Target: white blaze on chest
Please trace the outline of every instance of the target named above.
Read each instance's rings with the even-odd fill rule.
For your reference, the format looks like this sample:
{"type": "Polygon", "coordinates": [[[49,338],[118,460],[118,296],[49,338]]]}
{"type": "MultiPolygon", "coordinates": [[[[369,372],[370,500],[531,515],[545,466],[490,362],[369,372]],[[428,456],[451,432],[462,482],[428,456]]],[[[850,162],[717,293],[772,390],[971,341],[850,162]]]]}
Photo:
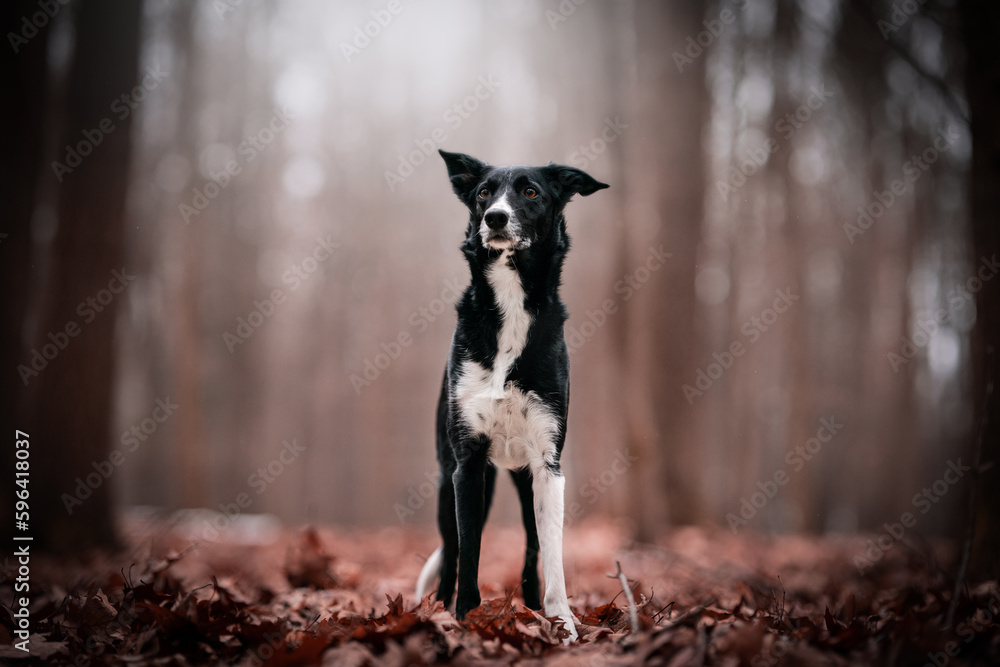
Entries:
{"type": "Polygon", "coordinates": [[[525,294],[518,272],[507,262],[512,251],[504,251],[500,258],[495,261],[487,271],[487,279],[493,290],[501,318],[501,327],[498,337],[498,350],[493,366],[493,375],[494,389],[502,395],[505,378],[511,367],[524,349],[532,319],[524,306],[525,294]]]}
{"type": "Polygon", "coordinates": [[[497,353],[491,370],[470,360],[462,361],[455,391],[455,398],[463,420],[476,435],[487,435],[491,442],[490,457],[496,465],[511,469],[527,466],[534,468],[551,462],[555,451],[554,440],[559,426],[556,418],[534,392],[526,392],[506,383],[507,374],[525,347],[532,318],[524,306],[525,293],[517,271],[507,264],[510,251],[506,251],[488,269],[486,275],[500,313],[501,325],[497,342],[497,353]]]}

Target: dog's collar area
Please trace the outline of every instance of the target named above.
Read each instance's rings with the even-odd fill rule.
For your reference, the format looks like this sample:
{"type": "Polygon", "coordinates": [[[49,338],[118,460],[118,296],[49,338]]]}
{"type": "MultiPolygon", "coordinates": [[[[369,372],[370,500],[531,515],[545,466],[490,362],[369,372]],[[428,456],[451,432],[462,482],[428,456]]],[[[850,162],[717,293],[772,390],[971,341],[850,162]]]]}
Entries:
{"type": "Polygon", "coordinates": [[[478,234],[482,245],[489,250],[498,250],[513,249],[518,250],[528,248],[531,244],[531,240],[521,237],[515,230],[506,230],[496,231],[485,228],[485,225],[481,225],[478,234]]]}
{"type": "Polygon", "coordinates": [[[491,257],[496,253],[507,251],[525,250],[531,246],[531,241],[528,239],[521,239],[498,235],[491,238],[482,239],[483,245],[489,252],[491,257]]]}
{"type": "Polygon", "coordinates": [[[497,237],[488,238],[485,242],[485,245],[492,250],[499,250],[501,251],[510,249],[515,246],[515,241],[508,237],[495,236],[497,237]]]}
{"type": "Polygon", "coordinates": [[[502,263],[511,269],[515,269],[515,254],[519,248],[513,247],[506,247],[499,249],[487,248],[487,259],[489,264],[495,264],[502,263]]]}

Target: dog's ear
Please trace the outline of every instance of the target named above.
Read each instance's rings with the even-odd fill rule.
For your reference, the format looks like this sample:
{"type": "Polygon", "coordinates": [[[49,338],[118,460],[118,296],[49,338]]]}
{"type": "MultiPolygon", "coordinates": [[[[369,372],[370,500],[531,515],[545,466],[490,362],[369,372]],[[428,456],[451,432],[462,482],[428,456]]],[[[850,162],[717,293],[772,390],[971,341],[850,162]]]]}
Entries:
{"type": "Polygon", "coordinates": [[[608,188],[609,185],[598,181],[580,169],[560,164],[550,163],[542,168],[544,173],[557,194],[564,202],[569,200],[572,195],[578,193],[584,196],[588,196],[602,189],[608,188]]]}
{"type": "Polygon", "coordinates": [[[472,191],[480,181],[483,175],[489,166],[485,163],[475,158],[465,154],[447,152],[439,149],[439,152],[446,164],[450,180],[454,191],[459,198],[465,203],[469,203],[469,197],[472,191]]]}

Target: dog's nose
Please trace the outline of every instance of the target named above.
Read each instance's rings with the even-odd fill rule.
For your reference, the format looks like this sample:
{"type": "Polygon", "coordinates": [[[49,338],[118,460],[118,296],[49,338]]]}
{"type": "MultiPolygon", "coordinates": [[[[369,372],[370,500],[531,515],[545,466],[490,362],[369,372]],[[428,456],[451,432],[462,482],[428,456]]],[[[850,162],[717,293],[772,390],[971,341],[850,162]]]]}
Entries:
{"type": "Polygon", "coordinates": [[[509,218],[508,214],[503,211],[496,210],[494,211],[489,211],[485,214],[484,218],[487,225],[490,229],[498,230],[507,225],[509,218]]]}

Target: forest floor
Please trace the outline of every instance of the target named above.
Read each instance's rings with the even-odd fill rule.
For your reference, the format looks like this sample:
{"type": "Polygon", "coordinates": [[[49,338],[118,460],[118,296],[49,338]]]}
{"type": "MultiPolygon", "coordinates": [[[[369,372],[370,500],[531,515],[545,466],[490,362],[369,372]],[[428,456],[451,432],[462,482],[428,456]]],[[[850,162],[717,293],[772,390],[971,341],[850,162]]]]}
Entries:
{"type": "Polygon", "coordinates": [[[584,521],[567,529],[565,558],[571,606],[579,619],[579,641],[564,646],[561,626],[522,606],[518,584],[525,543],[521,529],[487,526],[480,575],[483,604],[460,623],[438,602],[414,600],[413,585],[424,560],[438,544],[431,529],[344,530],[323,527],[223,533],[217,541],[196,543],[182,531],[152,520],[127,526],[128,550],[113,554],[93,554],[79,562],[33,557],[30,575],[30,655],[17,649],[12,604],[17,567],[11,558],[4,562],[0,582],[0,661],[6,664],[297,665],[428,665],[432,664],[671,665],[1000,665],[1000,589],[995,582],[964,589],[950,629],[945,627],[953,581],[940,564],[954,561],[947,546],[893,541],[883,553],[871,536],[831,537],[736,535],[725,529],[678,528],[654,544],[632,543],[615,523],[584,521]],[[628,605],[615,569],[618,562],[629,580],[638,607],[639,632],[631,631],[628,605]]]}

